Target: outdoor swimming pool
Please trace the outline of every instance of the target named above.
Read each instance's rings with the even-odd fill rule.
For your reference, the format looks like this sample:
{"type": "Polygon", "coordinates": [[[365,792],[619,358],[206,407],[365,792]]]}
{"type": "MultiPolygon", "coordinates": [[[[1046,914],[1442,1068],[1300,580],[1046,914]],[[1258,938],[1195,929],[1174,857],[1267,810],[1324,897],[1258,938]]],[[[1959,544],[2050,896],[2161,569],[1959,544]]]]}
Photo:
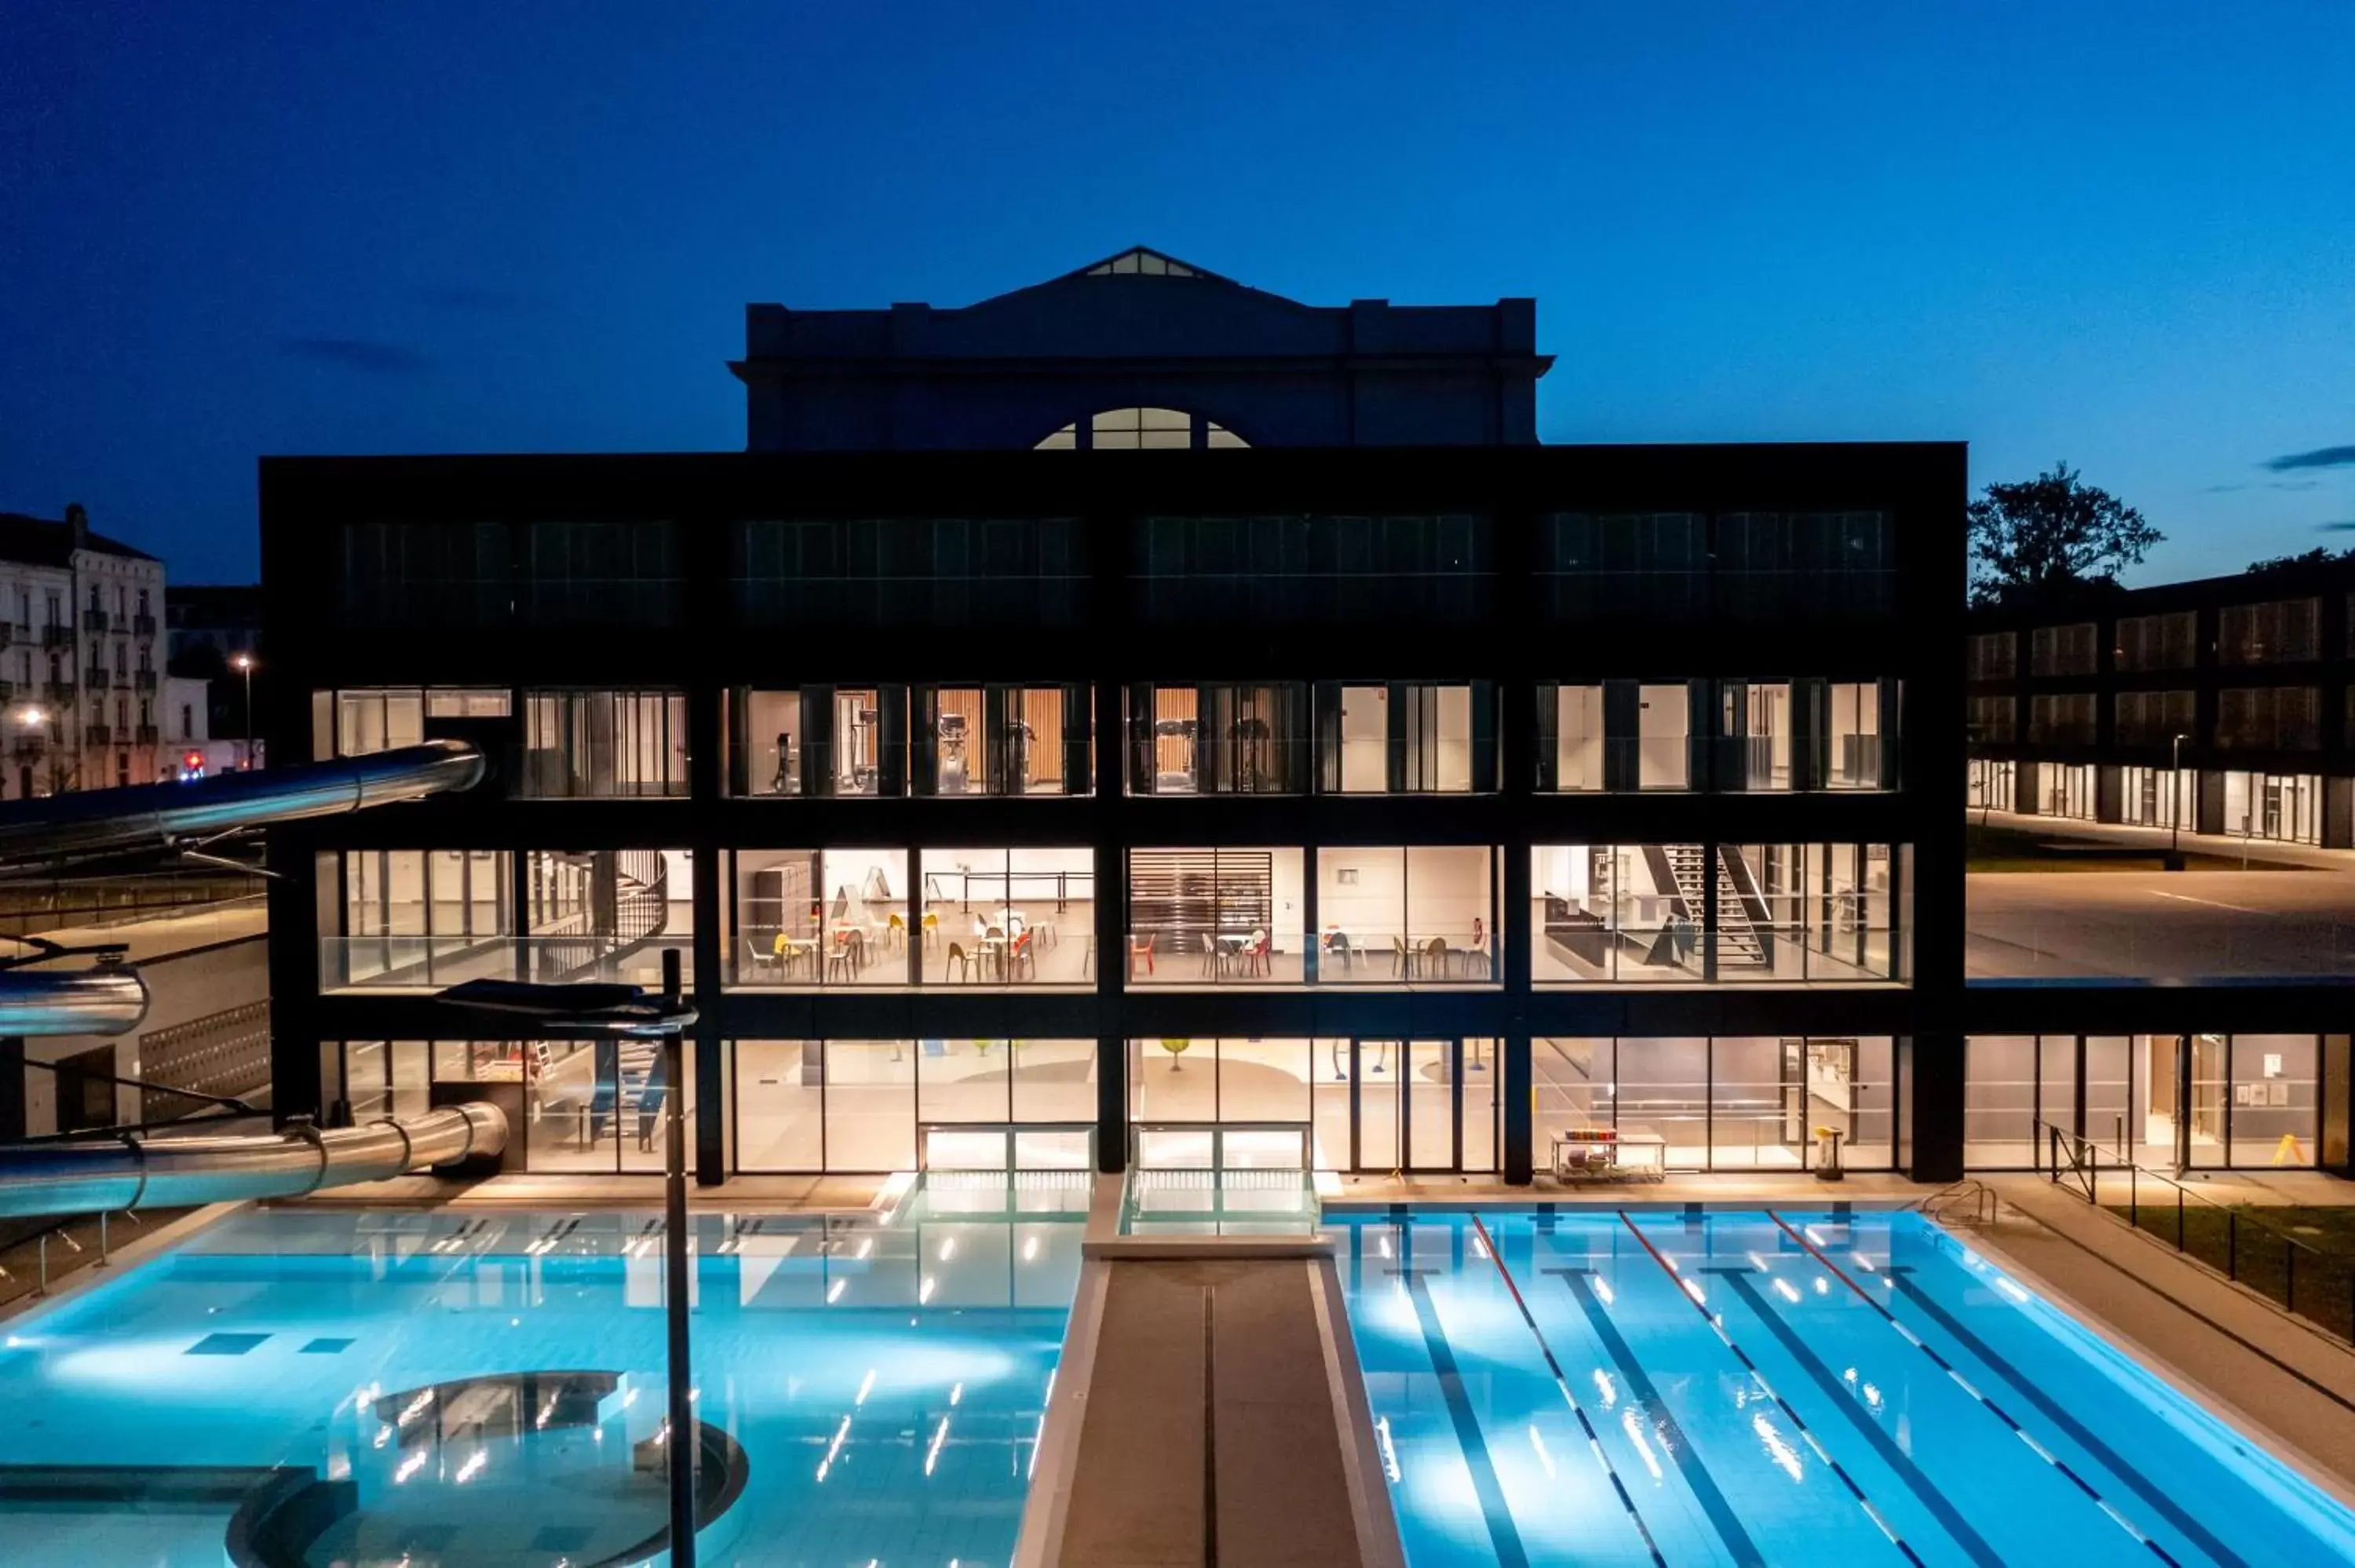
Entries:
{"type": "MultiPolygon", "coordinates": [[[[642,1560],[666,1523],[663,1262],[659,1223],[646,1214],[438,1214],[288,1210],[244,1214],[94,1290],[9,1323],[0,1367],[0,1558],[102,1567],[235,1562],[339,1564],[587,1564],[642,1560]]],[[[895,1221],[696,1215],[695,1369],[707,1485],[704,1563],[1003,1565],[1016,1542],[1034,1446],[1077,1282],[1084,1185],[1014,1190],[999,1182],[927,1192],[895,1221]]]]}
{"type": "Polygon", "coordinates": [[[2246,1568],[2355,1563],[2355,1516],[1919,1216],[1501,1211],[1327,1215],[1411,1568],[1536,1563],[2139,1564],[2246,1568]]]}

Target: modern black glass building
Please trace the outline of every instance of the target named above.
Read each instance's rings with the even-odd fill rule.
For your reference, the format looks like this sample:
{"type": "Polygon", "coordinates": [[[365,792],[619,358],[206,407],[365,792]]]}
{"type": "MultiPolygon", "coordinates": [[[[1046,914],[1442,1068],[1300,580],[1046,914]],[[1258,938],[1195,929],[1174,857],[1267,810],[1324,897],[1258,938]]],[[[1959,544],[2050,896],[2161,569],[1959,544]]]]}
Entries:
{"type": "Polygon", "coordinates": [[[1570,1130],[1616,1128],[1633,1152],[1678,1169],[1803,1168],[1838,1134],[1848,1164],[1951,1177],[1963,1167],[1963,448],[1950,444],[1590,447],[1532,444],[1528,302],[1420,314],[1370,302],[1316,312],[1141,250],[967,311],[753,314],[751,451],[730,454],[267,460],[261,476],[267,635],[288,694],[264,717],[274,756],[331,756],[447,734],[480,744],[496,774],[470,796],[273,832],[274,1058],[281,1109],[366,1117],[461,1083],[513,1085],[533,1170],[658,1169],[660,1072],[629,1047],[470,1036],[432,993],[467,977],[655,980],[663,948],[682,949],[701,1015],[690,1085],[698,1175],[1021,1166],[1459,1172],[1527,1181],[1570,1130]],[[1023,419],[967,418],[990,376],[1016,377],[1023,419]],[[813,403],[807,381],[858,384],[813,403]]]}
{"type": "Polygon", "coordinates": [[[1971,619],[1967,709],[1973,805],[2025,814],[2345,848],[2355,842],[2355,566],[2336,561],[2087,596],[2068,605],[1980,612],[1971,619]]]}

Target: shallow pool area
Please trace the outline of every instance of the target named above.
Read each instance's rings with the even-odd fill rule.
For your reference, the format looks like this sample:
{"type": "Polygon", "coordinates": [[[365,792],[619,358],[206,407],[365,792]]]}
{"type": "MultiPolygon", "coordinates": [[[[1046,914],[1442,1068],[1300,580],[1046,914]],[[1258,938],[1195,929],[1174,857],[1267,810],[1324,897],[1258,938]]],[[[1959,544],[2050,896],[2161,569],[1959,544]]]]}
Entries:
{"type": "Polygon", "coordinates": [[[1494,1563],[1685,1564],[2213,1564],[2220,1568],[2355,1563],[2355,1514],[1942,1230],[1913,1213],[1623,1213],[1565,1208],[1327,1214],[1410,1568],[1494,1563]]]}
{"type": "MultiPolygon", "coordinates": [[[[574,1568],[655,1558],[666,1522],[663,1234],[657,1215],[292,1210],[239,1215],[98,1287],[10,1321],[0,1352],[0,1557],[80,1564],[535,1564],[574,1568]]],[[[890,1216],[694,1216],[694,1359],[706,1563],[1000,1565],[1010,1558],[1080,1268],[1084,1184],[1007,1185],[1003,1178],[932,1188],[890,1216]]]]}

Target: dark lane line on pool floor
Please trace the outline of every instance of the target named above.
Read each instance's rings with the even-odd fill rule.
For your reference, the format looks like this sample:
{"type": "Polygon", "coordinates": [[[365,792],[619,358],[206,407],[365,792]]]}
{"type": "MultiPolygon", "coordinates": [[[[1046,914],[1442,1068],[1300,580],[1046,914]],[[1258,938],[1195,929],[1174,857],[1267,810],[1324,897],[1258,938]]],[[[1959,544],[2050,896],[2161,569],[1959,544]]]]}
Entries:
{"type": "MultiPolygon", "coordinates": [[[[2097,1462],[2120,1478],[2130,1489],[2222,1568],[2252,1568],[2248,1563],[1980,1338],[1956,1319],[1910,1278],[1910,1266],[1893,1266],[1883,1269],[1894,1289],[1917,1305],[1968,1353],[2002,1378],[2097,1462]]],[[[1814,1242],[1770,1211],[1769,1216],[1811,1256],[1880,1314],[1899,1335],[1913,1344],[2089,1497],[2104,1513],[2173,1568],[2182,1568],[2173,1554],[2118,1512],[2083,1475],[2036,1442],[2015,1418],[1969,1383],[1950,1363],[1828,1256],[1814,1242]]]]}
{"type": "Polygon", "coordinates": [[[1465,1389],[1450,1344],[1422,1275],[1448,1272],[1441,1269],[1423,1270],[1404,1265],[1389,1272],[1402,1281],[1412,1302],[1499,1564],[1504,1568],[1528,1568],[1528,1557],[1514,1523],[1495,1466],[1465,1389]]]}
{"type": "Polygon", "coordinates": [[[1743,1266],[1717,1266],[1702,1271],[1718,1276],[1741,1297],[1803,1372],[1840,1411],[1882,1459],[1980,1568],[2004,1568],[2004,1559],[1998,1553],[1870,1414],[1851,1396],[1840,1380],[1814,1352],[1755,1287],[1743,1266]]]}
{"type": "MultiPolygon", "coordinates": [[[[1720,1315],[1712,1314],[1687,1286],[1676,1268],[1642,1233],[1624,1209],[1616,1216],[1654,1263],[1657,1265],[1676,1287],[1678,1295],[1690,1304],[1721,1343],[1748,1373],[1758,1388],[1776,1405],[1831,1474],[1845,1487],[1863,1512],[1914,1568],[1924,1568],[1922,1558],[1900,1534],[1839,1461],[1829,1453],[1798,1413],[1763,1374],[1748,1353],[1725,1331],[1720,1315]]],[[[1686,1216],[1689,1228],[1695,1216],[1686,1216]]]]}
{"type": "Polygon", "coordinates": [[[1599,1433],[1584,1406],[1572,1392],[1567,1377],[1504,1261],[1501,1247],[1476,1213],[1472,1222],[1482,1250],[1497,1270],[1522,1319],[1533,1336],[1546,1365],[1612,1489],[1641,1539],[1656,1568],[1668,1568],[1665,1555],[1600,1440],[1599,1433]]]}
{"type": "Polygon", "coordinates": [[[1540,1273],[1561,1277],[1581,1307],[1663,1448],[1668,1451],[1736,1563],[1746,1568],[1763,1568],[1766,1559],[1740,1520],[1657,1388],[1594,1293],[1590,1267],[1541,1268],[1540,1273]]]}

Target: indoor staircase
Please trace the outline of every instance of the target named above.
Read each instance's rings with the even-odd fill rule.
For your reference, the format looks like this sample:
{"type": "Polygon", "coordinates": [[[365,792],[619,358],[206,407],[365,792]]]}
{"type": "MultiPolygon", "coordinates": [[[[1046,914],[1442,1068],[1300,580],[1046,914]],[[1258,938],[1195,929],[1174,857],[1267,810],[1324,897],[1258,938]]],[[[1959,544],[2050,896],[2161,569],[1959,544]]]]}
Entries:
{"type": "Polygon", "coordinates": [[[609,915],[593,895],[587,907],[563,917],[569,930],[548,933],[539,947],[536,979],[555,983],[611,979],[623,961],[666,933],[670,895],[666,863],[660,850],[625,850],[562,855],[582,866],[594,885],[600,855],[612,854],[613,895],[609,915]]]}
{"type": "MultiPolygon", "coordinates": [[[[1768,913],[1747,864],[1731,846],[1720,846],[1717,868],[1718,894],[1716,953],[1718,970],[1767,970],[1772,967],[1768,913]]],[[[1696,844],[1671,844],[1658,847],[1655,872],[1664,863],[1677,889],[1672,903],[1677,912],[1700,926],[1705,903],[1703,849],[1696,844]]]]}

